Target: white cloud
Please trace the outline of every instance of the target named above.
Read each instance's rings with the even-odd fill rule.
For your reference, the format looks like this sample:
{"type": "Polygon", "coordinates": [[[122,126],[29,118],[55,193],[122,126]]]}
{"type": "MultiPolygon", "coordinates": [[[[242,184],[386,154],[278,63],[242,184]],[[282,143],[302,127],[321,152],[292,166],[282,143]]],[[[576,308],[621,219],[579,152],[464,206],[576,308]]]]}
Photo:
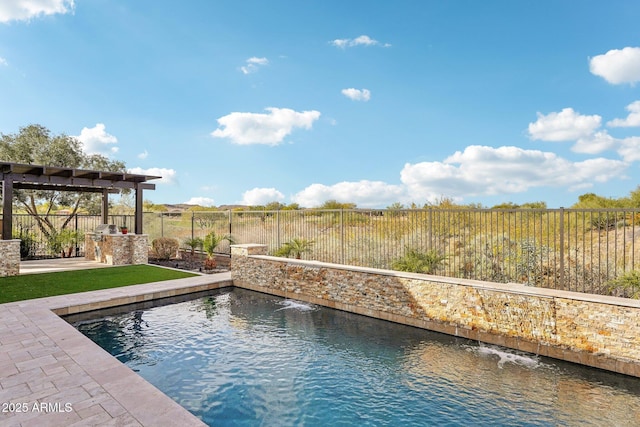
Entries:
{"type": "Polygon", "coordinates": [[[0,57],[0,66],[8,66],[8,63],[6,59],[2,57],[0,57]]]}
{"type": "Polygon", "coordinates": [[[275,201],[280,202],[285,199],[285,196],[279,191],[274,188],[254,188],[243,193],[242,203],[250,206],[265,205],[271,202],[275,201]]]}
{"type": "Polygon", "coordinates": [[[635,101],[627,106],[625,110],[629,111],[629,115],[625,119],[621,119],[617,118],[607,123],[607,126],[614,127],[633,127],[640,126],[640,101],[635,101]]]}
{"type": "Polygon", "coordinates": [[[379,181],[374,181],[362,180],[357,182],[342,182],[329,186],[321,184],[313,184],[307,187],[293,196],[292,200],[304,207],[315,207],[321,205],[328,200],[334,200],[344,203],[355,203],[361,207],[377,207],[384,206],[397,201],[403,200],[405,193],[401,186],[389,184],[379,181]]]}
{"type": "Polygon", "coordinates": [[[378,41],[373,39],[366,35],[362,35],[352,39],[336,39],[330,42],[333,45],[340,48],[343,48],[359,46],[375,46],[390,47],[391,45],[387,43],[382,43],[378,41]]]}
{"type": "Polygon", "coordinates": [[[252,57],[246,60],[246,65],[239,68],[244,74],[248,74],[256,72],[261,67],[269,64],[268,59],[264,57],[260,58],[256,57],[252,57]]]}
{"type": "Polygon", "coordinates": [[[640,161],[640,137],[630,137],[624,139],[620,141],[620,145],[617,151],[623,158],[624,161],[629,162],[640,161]]]}
{"type": "Polygon", "coordinates": [[[580,153],[595,154],[610,150],[616,151],[622,158],[624,162],[630,163],[636,161],[640,161],[640,137],[629,137],[621,139],[612,137],[605,130],[588,137],[579,139],[572,148],[572,151],[580,153]]]}
{"type": "Polygon", "coordinates": [[[215,138],[229,138],[233,143],[242,145],[257,144],[264,144],[274,146],[283,142],[285,137],[289,135],[296,128],[311,129],[314,122],[320,117],[321,113],[315,110],[299,112],[286,108],[267,108],[268,113],[233,112],[216,120],[220,127],[210,134],[215,138]]]}
{"type": "Polygon", "coordinates": [[[592,74],[602,77],[608,82],[612,84],[617,84],[628,83],[633,84],[640,81],[640,47],[626,47],[621,50],[615,49],[609,51],[605,54],[596,56],[590,59],[590,70],[592,74]]]}
{"type": "Polygon", "coordinates": [[[184,204],[201,206],[208,207],[214,206],[215,204],[213,199],[206,197],[192,197],[192,198],[185,202],[184,203],[184,204]]]}
{"type": "Polygon", "coordinates": [[[75,6],[73,0],[2,0],[0,3],[0,22],[7,22],[15,20],[22,21],[26,21],[34,17],[41,15],[63,14],[73,12],[75,6]]]}
{"type": "Polygon", "coordinates": [[[369,101],[371,97],[371,92],[367,89],[363,89],[361,90],[353,88],[342,89],[341,93],[347,97],[353,100],[358,101],[365,101],[365,102],[369,101]]]}
{"type": "Polygon", "coordinates": [[[74,137],[82,143],[85,153],[90,154],[99,154],[106,155],[115,154],[119,148],[114,144],[117,144],[117,137],[107,133],[105,129],[105,125],[101,123],[98,123],[92,128],[83,127],[79,136],[74,137]]]}
{"type": "Polygon", "coordinates": [[[530,123],[528,127],[530,138],[534,140],[553,141],[569,141],[574,140],[591,135],[601,124],[601,117],[597,115],[588,116],[577,113],[571,108],[564,108],[560,113],[554,112],[550,113],[546,116],[538,112],[538,119],[535,123],[530,123]]]}
{"type": "Polygon", "coordinates": [[[470,146],[461,152],[457,152],[442,162],[425,162],[414,164],[407,163],[401,172],[401,180],[412,200],[424,200],[435,201],[442,196],[458,198],[471,196],[519,193],[537,187],[556,187],[583,188],[591,186],[594,181],[602,182],[623,177],[628,164],[622,161],[599,158],[578,162],[573,162],[559,157],[554,153],[531,150],[510,146],[495,148],[484,146],[470,146]]]}
{"type": "Polygon", "coordinates": [[[146,149],[145,150],[137,155],[138,158],[143,160],[147,158],[149,153],[148,152],[146,149]]]}
{"type": "Polygon", "coordinates": [[[607,150],[614,150],[619,144],[620,141],[610,135],[605,131],[601,131],[585,137],[578,139],[572,148],[572,151],[579,153],[594,154],[600,153],[607,150]]]}
{"type": "Polygon", "coordinates": [[[176,182],[176,177],[177,173],[175,170],[166,168],[160,168],[154,167],[145,169],[138,167],[128,169],[128,172],[134,174],[146,175],[155,176],[161,176],[162,178],[156,181],[151,181],[151,183],[156,182],[168,184],[172,184],[176,182]]]}

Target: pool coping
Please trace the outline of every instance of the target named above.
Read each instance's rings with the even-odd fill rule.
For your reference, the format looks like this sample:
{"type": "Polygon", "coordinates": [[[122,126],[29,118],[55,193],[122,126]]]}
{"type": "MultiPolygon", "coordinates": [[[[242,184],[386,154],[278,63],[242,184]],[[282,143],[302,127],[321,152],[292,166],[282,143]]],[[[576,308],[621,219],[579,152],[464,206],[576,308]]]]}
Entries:
{"type": "Polygon", "coordinates": [[[79,426],[84,425],[153,426],[205,426],[203,422],[75,329],[59,316],[233,286],[230,272],[174,280],[1,304],[0,311],[0,425],[21,426],[79,426]]]}

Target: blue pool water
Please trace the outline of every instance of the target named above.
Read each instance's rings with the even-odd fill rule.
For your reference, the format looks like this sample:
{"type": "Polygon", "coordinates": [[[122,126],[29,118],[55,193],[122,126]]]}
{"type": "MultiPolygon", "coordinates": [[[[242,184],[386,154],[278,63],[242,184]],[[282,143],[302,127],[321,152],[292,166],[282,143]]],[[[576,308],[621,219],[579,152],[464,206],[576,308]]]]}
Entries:
{"type": "Polygon", "coordinates": [[[67,318],[82,332],[210,426],[468,426],[640,426],[640,380],[492,346],[488,346],[423,330],[240,289],[235,289],[169,305],[131,309],[124,313],[102,313],[98,319],[67,318]]]}

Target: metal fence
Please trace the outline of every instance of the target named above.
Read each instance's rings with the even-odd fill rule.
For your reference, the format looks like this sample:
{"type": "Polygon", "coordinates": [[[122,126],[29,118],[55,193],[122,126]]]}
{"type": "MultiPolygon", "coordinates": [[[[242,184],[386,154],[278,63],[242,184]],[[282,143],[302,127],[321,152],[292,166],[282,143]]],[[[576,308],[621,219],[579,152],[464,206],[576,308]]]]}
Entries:
{"type": "MultiPolygon", "coordinates": [[[[356,210],[310,210],[191,212],[180,214],[145,214],[145,230],[152,238],[162,236],[184,239],[203,236],[210,231],[232,235],[237,243],[260,243],[268,245],[270,254],[293,238],[313,240],[313,251],[302,257],[328,262],[390,269],[411,250],[430,254],[442,260],[435,265],[434,272],[441,275],[499,282],[514,282],[543,287],[600,294],[627,295],[635,290],[621,288],[614,283],[615,279],[640,267],[640,209],[539,209],[494,210],[488,209],[356,210]]],[[[228,252],[228,244],[220,250],[228,252]]]]}
{"type": "MultiPolygon", "coordinates": [[[[37,221],[33,216],[26,214],[13,214],[13,237],[21,239],[28,247],[21,248],[21,252],[24,250],[28,258],[36,258],[59,257],[60,253],[56,249],[55,243],[50,240],[38,225],[37,221]]],[[[72,231],[77,232],[77,240],[74,242],[72,254],[76,256],[84,256],[84,234],[95,230],[97,226],[102,223],[102,217],[99,215],[73,215],[67,224],[65,228],[72,231]]],[[[112,215],[108,217],[110,223],[131,227],[134,223],[134,215],[112,215]]],[[[60,231],[64,223],[69,217],[68,215],[48,215],[47,220],[51,225],[54,230],[60,231]]]]}
{"type": "MultiPolygon", "coordinates": [[[[620,287],[616,279],[640,269],[640,209],[539,209],[494,210],[488,209],[433,209],[416,210],[291,210],[269,211],[220,211],[169,213],[144,213],[142,227],[151,240],[161,236],[175,238],[182,244],[186,239],[204,236],[211,231],[221,234],[231,234],[236,243],[266,243],[271,254],[293,238],[313,241],[312,251],[302,257],[328,262],[380,268],[391,268],[411,251],[428,254],[436,259],[433,273],[442,275],[498,282],[514,282],[543,287],[609,295],[630,296],[640,289],[620,287]]],[[[72,220],[73,228],[83,232],[92,231],[101,221],[100,216],[78,216],[72,220]]],[[[37,227],[29,216],[15,215],[14,233],[23,228],[37,233],[37,227]]],[[[110,218],[111,223],[126,225],[133,223],[133,216],[116,215],[110,218]]],[[[229,253],[228,243],[224,242],[218,251],[229,253]]],[[[78,244],[77,254],[83,254],[83,241],[78,244]]],[[[39,250],[46,251],[46,242],[39,242],[39,250]]]]}

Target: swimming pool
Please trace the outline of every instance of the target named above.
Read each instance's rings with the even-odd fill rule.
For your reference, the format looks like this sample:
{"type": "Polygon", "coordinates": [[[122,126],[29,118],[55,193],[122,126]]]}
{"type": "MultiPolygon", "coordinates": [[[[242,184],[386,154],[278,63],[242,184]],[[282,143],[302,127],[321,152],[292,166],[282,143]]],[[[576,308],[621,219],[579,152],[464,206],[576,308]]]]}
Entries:
{"type": "Polygon", "coordinates": [[[473,342],[406,326],[241,289],[214,292],[207,296],[175,304],[99,314],[99,319],[68,318],[78,329],[206,423],[215,426],[405,425],[569,426],[640,425],[640,379],[634,378],[473,342]]]}

